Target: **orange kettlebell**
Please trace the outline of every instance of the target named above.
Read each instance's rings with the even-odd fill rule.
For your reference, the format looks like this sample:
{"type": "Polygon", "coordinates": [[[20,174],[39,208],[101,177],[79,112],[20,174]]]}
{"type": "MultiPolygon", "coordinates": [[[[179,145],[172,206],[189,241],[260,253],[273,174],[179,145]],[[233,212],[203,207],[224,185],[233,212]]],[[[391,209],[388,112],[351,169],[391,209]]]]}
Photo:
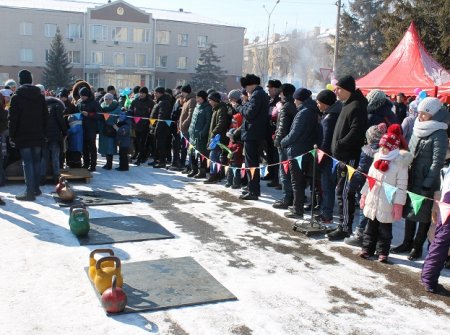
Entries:
{"type": "MultiPolygon", "coordinates": [[[[93,282],[96,274],[96,264],[97,260],[95,259],[95,255],[100,253],[105,254],[109,254],[110,256],[114,256],[114,251],[111,249],[95,249],[90,253],[89,260],[89,277],[93,282]]],[[[105,261],[105,266],[111,267],[115,266],[113,261],[107,261],[106,263],[105,261]]]]}
{"type": "Polygon", "coordinates": [[[123,279],[121,273],[121,262],[119,258],[115,256],[107,256],[99,259],[96,264],[96,274],[94,279],[94,283],[96,288],[101,295],[104,291],[112,286],[112,277],[115,275],[117,278],[117,286],[122,288],[123,283],[123,279]],[[111,267],[106,266],[106,261],[113,261],[114,265],[111,267]]]}

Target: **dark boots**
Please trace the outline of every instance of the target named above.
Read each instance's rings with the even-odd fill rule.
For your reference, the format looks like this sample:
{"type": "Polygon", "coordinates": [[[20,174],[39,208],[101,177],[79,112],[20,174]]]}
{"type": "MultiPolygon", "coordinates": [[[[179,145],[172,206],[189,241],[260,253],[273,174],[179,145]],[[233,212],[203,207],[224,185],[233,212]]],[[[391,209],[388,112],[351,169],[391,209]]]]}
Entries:
{"type": "Polygon", "coordinates": [[[413,248],[410,253],[408,257],[409,260],[416,260],[420,258],[421,258],[423,250],[423,245],[424,243],[427,238],[427,234],[431,223],[429,222],[420,222],[418,228],[416,236],[413,243],[413,248]]]}
{"type": "Polygon", "coordinates": [[[199,171],[197,166],[192,166],[192,167],[191,171],[187,174],[187,177],[195,177],[193,176],[197,175],[198,171],[199,171]]]}
{"type": "Polygon", "coordinates": [[[399,253],[410,252],[413,247],[413,243],[416,230],[416,222],[405,220],[405,228],[404,239],[402,243],[398,246],[391,249],[391,253],[395,253],[393,254],[399,253]]]}
{"type": "Polygon", "coordinates": [[[111,170],[112,168],[113,155],[106,155],[106,163],[102,168],[107,170],[111,170]]]}
{"type": "Polygon", "coordinates": [[[206,178],[206,169],[204,168],[200,168],[197,174],[193,176],[195,177],[194,178],[198,179],[202,178],[206,178]]]}
{"type": "Polygon", "coordinates": [[[210,177],[206,180],[203,182],[206,184],[213,184],[217,183],[220,179],[219,174],[215,173],[217,174],[210,174],[210,177]]]}

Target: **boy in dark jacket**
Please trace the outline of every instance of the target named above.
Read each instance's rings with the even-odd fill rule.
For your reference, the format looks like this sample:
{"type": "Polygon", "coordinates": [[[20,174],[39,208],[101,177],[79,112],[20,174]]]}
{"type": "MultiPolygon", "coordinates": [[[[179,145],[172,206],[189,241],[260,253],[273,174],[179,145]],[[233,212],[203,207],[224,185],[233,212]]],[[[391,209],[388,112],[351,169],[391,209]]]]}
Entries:
{"type": "Polygon", "coordinates": [[[119,147],[119,167],[115,170],[122,171],[128,171],[129,169],[128,151],[131,144],[131,139],[130,135],[131,129],[131,118],[127,117],[127,113],[123,111],[120,115],[117,123],[114,128],[117,130],[116,137],[117,144],[119,147]]]}

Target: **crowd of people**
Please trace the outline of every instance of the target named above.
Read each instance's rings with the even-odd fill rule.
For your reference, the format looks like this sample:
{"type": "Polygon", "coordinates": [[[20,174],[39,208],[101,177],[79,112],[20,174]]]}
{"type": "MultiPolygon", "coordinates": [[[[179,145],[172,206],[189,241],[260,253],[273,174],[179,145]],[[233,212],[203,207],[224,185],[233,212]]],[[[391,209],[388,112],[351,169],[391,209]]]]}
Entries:
{"type": "MultiPolygon", "coordinates": [[[[336,229],[326,235],[330,241],[344,240],[349,244],[361,247],[360,257],[368,259],[374,257],[381,262],[387,262],[389,253],[407,253],[410,260],[421,258],[424,243],[430,230],[434,198],[448,203],[449,173],[444,167],[449,143],[449,110],[438,98],[424,96],[408,97],[400,92],[393,102],[382,90],[373,90],[364,96],[350,75],[338,79],[333,90],[321,90],[314,99],[310,90],[274,79],[267,81],[267,93],[256,75],[248,74],[240,79],[241,87],[226,94],[211,89],[194,92],[189,84],[172,89],[157,87],[150,92],[148,88],[139,86],[117,92],[113,86],[95,89],[81,79],[70,89],[64,88],[51,94],[41,85],[34,85],[30,71],[22,70],[19,74],[19,85],[13,80],[7,81],[0,93],[0,131],[2,138],[0,185],[5,183],[4,166],[21,159],[25,178],[26,191],[16,196],[17,200],[34,201],[49,174],[56,183],[62,167],[81,168],[96,171],[98,153],[107,158],[103,170],[112,170],[115,154],[119,157],[118,171],[129,171],[131,162],[135,167],[144,164],[181,172],[209,185],[225,179],[225,187],[242,189],[241,200],[258,200],[261,194],[261,180],[268,180],[267,186],[281,189],[281,198],[273,202],[273,208],[286,209],[285,216],[302,222],[305,211],[313,208],[315,222],[324,225],[333,223],[333,210],[337,199],[339,219],[336,229]],[[391,249],[392,223],[405,218],[404,242],[391,249]],[[423,200],[419,209],[408,196],[410,192],[422,196],[423,200]],[[359,205],[361,211],[354,231],[355,208],[359,205]],[[447,173],[447,182],[440,183],[441,170],[447,173]],[[310,152],[318,149],[323,155],[320,160],[310,152]],[[440,199],[437,193],[442,187],[444,191],[440,199]],[[394,191],[390,195],[386,187],[394,191]],[[308,188],[311,195],[307,201],[308,188]]],[[[422,276],[427,290],[434,291],[437,286],[437,275],[446,262],[450,268],[448,218],[442,218],[436,232],[434,260],[440,259],[422,276]]]]}

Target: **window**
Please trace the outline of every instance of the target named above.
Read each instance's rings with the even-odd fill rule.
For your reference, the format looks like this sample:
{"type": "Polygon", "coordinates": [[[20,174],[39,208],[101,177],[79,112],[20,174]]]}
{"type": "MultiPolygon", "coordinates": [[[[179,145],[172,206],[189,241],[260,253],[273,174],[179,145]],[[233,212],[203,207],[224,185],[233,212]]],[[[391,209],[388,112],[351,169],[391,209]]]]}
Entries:
{"type": "Polygon", "coordinates": [[[20,49],[20,61],[23,62],[32,62],[33,60],[33,54],[32,49],[20,49]]]}
{"type": "Polygon", "coordinates": [[[124,66],[126,62],[125,61],[125,53],[113,53],[113,65],[116,66],[124,66]]]}
{"type": "Polygon", "coordinates": [[[70,63],[75,64],[80,64],[81,62],[81,53],[80,51],[76,51],[70,50],[66,53],[68,54],[68,59],[70,63]]]}
{"type": "Polygon", "coordinates": [[[146,67],[147,65],[147,59],[146,54],[135,54],[135,66],[138,67],[146,67]]]}
{"type": "Polygon", "coordinates": [[[170,32],[168,31],[157,31],[156,38],[156,44],[169,44],[170,40],[170,32]]]}
{"type": "Polygon", "coordinates": [[[203,48],[207,47],[208,39],[208,37],[206,36],[198,36],[198,47],[203,48]]]}
{"type": "Polygon", "coordinates": [[[44,24],[44,33],[45,37],[48,37],[53,38],[55,36],[57,28],[57,25],[55,24],[44,24]]]}
{"type": "Polygon", "coordinates": [[[98,40],[103,41],[107,40],[107,27],[102,25],[91,25],[90,28],[90,39],[93,40],[98,40]]]}
{"type": "Polygon", "coordinates": [[[186,80],[182,79],[177,79],[176,82],[176,86],[184,86],[186,84],[186,80]]]}
{"type": "Polygon", "coordinates": [[[75,39],[79,38],[83,38],[83,26],[80,24],[68,24],[67,30],[68,32],[68,36],[66,37],[75,39]]]}
{"type": "Polygon", "coordinates": [[[99,87],[99,74],[97,73],[87,73],[86,78],[87,76],[86,81],[92,85],[94,87],[99,87]]]}
{"type": "Polygon", "coordinates": [[[177,69],[186,69],[187,67],[187,57],[179,57],[177,63],[177,69]]]}
{"type": "Polygon", "coordinates": [[[167,56],[158,56],[157,59],[156,66],[162,68],[166,68],[167,66],[167,56]]]}
{"type": "Polygon", "coordinates": [[[115,41],[125,42],[128,41],[128,28],[124,27],[116,27],[112,28],[112,40],[115,41]]]}
{"type": "Polygon", "coordinates": [[[138,43],[149,43],[150,41],[150,29],[136,28],[134,28],[133,31],[133,42],[138,43]]]}
{"type": "Polygon", "coordinates": [[[20,35],[32,35],[32,23],[28,22],[21,22],[20,25],[20,35]]]}
{"type": "Polygon", "coordinates": [[[104,56],[103,52],[97,51],[93,51],[91,55],[91,63],[94,64],[103,65],[103,62],[104,56]]]}
{"type": "Polygon", "coordinates": [[[166,87],[166,79],[161,78],[157,78],[156,81],[156,86],[166,87]]]}
{"type": "Polygon", "coordinates": [[[188,34],[178,34],[178,46],[188,46],[188,34]]]}

